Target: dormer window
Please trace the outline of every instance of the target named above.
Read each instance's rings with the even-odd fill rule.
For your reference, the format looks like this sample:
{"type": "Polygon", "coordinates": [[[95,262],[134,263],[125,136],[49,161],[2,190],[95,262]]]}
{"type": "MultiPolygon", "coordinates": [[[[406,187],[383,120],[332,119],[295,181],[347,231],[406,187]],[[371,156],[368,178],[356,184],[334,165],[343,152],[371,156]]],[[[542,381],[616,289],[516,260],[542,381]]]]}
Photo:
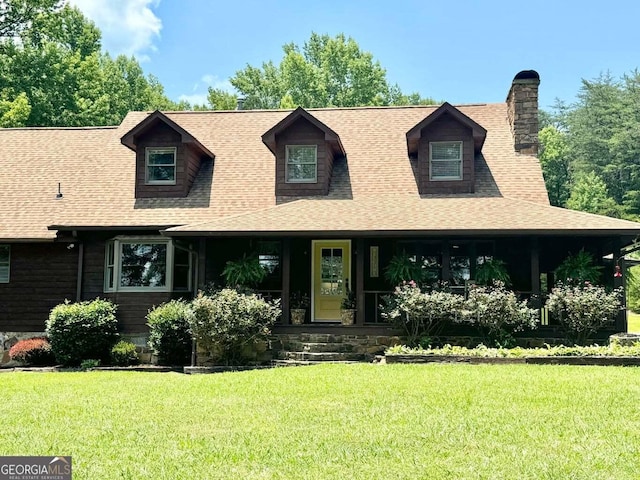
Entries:
{"type": "Polygon", "coordinates": [[[430,180],[462,180],[462,165],[463,141],[456,142],[429,142],[430,180]]]}
{"type": "Polygon", "coordinates": [[[317,145],[286,145],[286,173],[287,183],[317,183],[317,145]]]}
{"type": "Polygon", "coordinates": [[[147,147],[145,155],[145,164],[146,174],[145,183],[149,185],[176,185],[176,147],[165,147],[161,148],[147,147]]]}

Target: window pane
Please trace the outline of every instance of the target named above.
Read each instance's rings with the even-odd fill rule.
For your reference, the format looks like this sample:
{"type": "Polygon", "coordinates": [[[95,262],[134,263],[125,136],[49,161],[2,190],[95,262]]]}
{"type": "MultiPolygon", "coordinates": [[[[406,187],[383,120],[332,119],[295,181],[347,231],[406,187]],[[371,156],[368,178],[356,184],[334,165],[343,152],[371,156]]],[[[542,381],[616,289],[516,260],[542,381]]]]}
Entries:
{"type": "Polygon", "coordinates": [[[166,266],[167,244],[144,244],[122,243],[122,249],[120,279],[120,286],[125,287],[162,287],[166,285],[166,266]]]}
{"type": "Polygon", "coordinates": [[[160,166],[147,166],[147,182],[162,181],[175,181],[175,166],[168,166],[164,167],[160,166]]]}
{"type": "Polygon", "coordinates": [[[175,162],[175,157],[174,152],[148,152],[148,165],[173,165],[175,162]]]}
{"type": "Polygon", "coordinates": [[[461,148],[462,144],[459,142],[453,142],[449,143],[431,143],[431,156],[432,160],[457,160],[461,158],[461,148]]]}
{"type": "Polygon", "coordinates": [[[431,161],[431,177],[434,178],[444,177],[461,178],[461,162],[457,160],[453,161],[431,161]]]}
{"type": "Polygon", "coordinates": [[[174,290],[189,290],[189,266],[179,265],[174,266],[174,290]]]}
{"type": "Polygon", "coordinates": [[[10,245],[0,245],[0,283],[9,283],[10,265],[10,245]]]}
{"type": "Polygon", "coordinates": [[[289,165],[287,171],[288,169],[288,180],[316,180],[316,164],[304,164],[302,165],[289,165]]]}
{"type": "Polygon", "coordinates": [[[310,164],[308,163],[315,164],[316,162],[316,146],[288,146],[288,155],[287,160],[289,164],[310,164]]]}

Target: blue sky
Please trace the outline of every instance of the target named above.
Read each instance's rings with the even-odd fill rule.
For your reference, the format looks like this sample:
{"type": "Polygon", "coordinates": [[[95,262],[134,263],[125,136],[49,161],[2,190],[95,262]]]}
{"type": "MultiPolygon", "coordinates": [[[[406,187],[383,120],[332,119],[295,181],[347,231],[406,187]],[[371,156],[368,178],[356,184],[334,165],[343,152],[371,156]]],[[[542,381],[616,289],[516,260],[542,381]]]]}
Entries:
{"type": "Polygon", "coordinates": [[[379,1],[373,0],[273,1],[245,0],[223,1],[201,0],[71,0],[103,31],[103,47],[113,54],[134,54],[140,61],[146,73],[157,76],[171,99],[204,100],[209,85],[231,89],[228,78],[248,64],[259,66],[266,60],[281,61],[283,44],[293,42],[302,45],[312,32],[333,35],[342,33],[355,39],[363,50],[370,51],[386,70],[389,81],[398,84],[404,93],[415,92],[455,104],[504,101],[513,76],[520,70],[535,69],[541,75],[540,106],[548,109],[557,97],[571,103],[579,90],[582,78],[592,79],[607,71],[617,78],[640,67],[640,2],[632,0],[610,2],[546,0],[512,1],[477,0],[417,1],[411,0],[379,1]]]}

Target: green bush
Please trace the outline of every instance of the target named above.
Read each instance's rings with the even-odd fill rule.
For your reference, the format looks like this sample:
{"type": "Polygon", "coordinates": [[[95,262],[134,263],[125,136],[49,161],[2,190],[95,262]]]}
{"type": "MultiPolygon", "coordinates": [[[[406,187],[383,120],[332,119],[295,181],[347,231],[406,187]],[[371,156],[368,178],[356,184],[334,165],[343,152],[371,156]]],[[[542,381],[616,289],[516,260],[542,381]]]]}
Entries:
{"type": "Polygon", "coordinates": [[[52,351],[51,346],[47,338],[43,337],[35,337],[19,341],[12,346],[9,352],[9,356],[11,360],[16,361],[29,366],[46,366],[55,364],[55,358],[52,351]]]}
{"type": "Polygon", "coordinates": [[[68,301],[53,308],[50,313],[46,328],[47,335],[51,343],[52,349],[57,361],[65,365],[80,365],[82,361],[89,358],[102,360],[105,364],[109,362],[111,349],[118,339],[116,313],[117,306],[108,300],[97,299],[76,303],[69,303],[68,301]]]}
{"type": "Polygon", "coordinates": [[[267,339],[270,333],[270,328],[280,315],[281,311],[278,299],[272,302],[267,301],[254,294],[243,294],[234,289],[224,288],[210,297],[200,292],[192,303],[193,314],[190,318],[191,329],[198,342],[221,361],[231,364],[243,361],[243,350],[246,346],[251,345],[258,341],[267,339]]]}
{"type": "Polygon", "coordinates": [[[579,285],[567,285],[559,282],[549,295],[546,305],[550,312],[556,315],[565,332],[567,340],[572,344],[584,345],[590,335],[605,325],[614,321],[620,309],[623,292],[622,287],[608,293],[604,287],[585,282],[579,285]]]}
{"type": "Polygon", "coordinates": [[[133,343],[121,340],[111,349],[111,361],[112,365],[121,366],[137,365],[139,362],[139,357],[136,351],[136,347],[133,343]]]}
{"type": "Polygon", "coordinates": [[[384,303],[381,307],[381,316],[403,330],[409,345],[414,346],[421,342],[422,338],[435,336],[445,323],[454,321],[460,314],[464,300],[462,296],[448,292],[435,290],[431,292],[423,292],[413,280],[396,287],[394,293],[383,298],[384,303]]]}
{"type": "Polygon", "coordinates": [[[190,305],[182,300],[173,300],[155,308],[148,313],[146,317],[150,332],[148,345],[158,357],[158,362],[162,365],[189,365],[192,346],[192,337],[188,320],[191,313],[190,305]]]}
{"type": "Polygon", "coordinates": [[[515,342],[511,334],[526,329],[533,329],[537,327],[539,314],[537,309],[528,308],[526,301],[519,301],[513,291],[507,290],[502,282],[494,281],[492,286],[475,286],[470,289],[464,306],[463,315],[459,317],[459,321],[477,326],[485,337],[486,341],[492,345],[509,347],[515,342]]]}

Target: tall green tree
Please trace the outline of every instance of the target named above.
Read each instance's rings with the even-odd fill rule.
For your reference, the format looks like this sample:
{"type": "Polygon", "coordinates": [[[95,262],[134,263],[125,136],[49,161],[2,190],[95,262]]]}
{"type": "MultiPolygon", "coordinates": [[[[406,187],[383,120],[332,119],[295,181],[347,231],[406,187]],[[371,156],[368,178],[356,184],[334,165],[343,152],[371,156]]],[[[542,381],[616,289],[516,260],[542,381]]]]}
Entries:
{"type": "Polygon", "coordinates": [[[32,24],[38,17],[47,16],[61,8],[64,0],[0,0],[0,38],[12,37],[16,37],[26,28],[32,24]]]}
{"type": "MultiPolygon", "coordinates": [[[[291,42],[283,46],[284,56],[278,65],[269,60],[258,67],[248,65],[233,76],[230,81],[240,95],[245,98],[245,109],[293,108],[299,105],[305,108],[324,107],[344,107],[378,105],[430,104],[435,102],[416,93],[404,96],[397,85],[389,84],[385,70],[371,53],[362,51],[355,40],[342,34],[334,37],[312,33],[310,39],[301,47],[291,42]]],[[[235,104],[229,96],[218,90],[210,89],[208,102],[212,108],[234,108],[235,104]]]]}
{"type": "Polygon", "coordinates": [[[578,210],[596,214],[618,217],[622,216],[622,208],[609,196],[605,182],[594,172],[589,172],[580,176],[573,186],[571,193],[566,205],[570,209],[578,210]]]}
{"type": "Polygon", "coordinates": [[[160,83],[153,76],[146,77],[135,57],[120,56],[114,59],[101,51],[101,32],[78,9],[56,2],[41,0],[4,0],[15,13],[12,18],[21,18],[23,23],[13,20],[3,28],[17,34],[0,40],[0,126],[74,126],[118,124],[129,110],[165,109],[183,109],[189,106],[185,103],[176,104],[167,98],[160,83]],[[32,2],[41,6],[36,10],[22,11],[32,2]]]}
{"type": "Polygon", "coordinates": [[[539,156],[549,197],[550,203],[556,206],[564,206],[568,199],[570,194],[570,160],[566,138],[566,134],[562,132],[552,125],[548,125],[539,132],[539,138],[541,147],[539,156]]]}

